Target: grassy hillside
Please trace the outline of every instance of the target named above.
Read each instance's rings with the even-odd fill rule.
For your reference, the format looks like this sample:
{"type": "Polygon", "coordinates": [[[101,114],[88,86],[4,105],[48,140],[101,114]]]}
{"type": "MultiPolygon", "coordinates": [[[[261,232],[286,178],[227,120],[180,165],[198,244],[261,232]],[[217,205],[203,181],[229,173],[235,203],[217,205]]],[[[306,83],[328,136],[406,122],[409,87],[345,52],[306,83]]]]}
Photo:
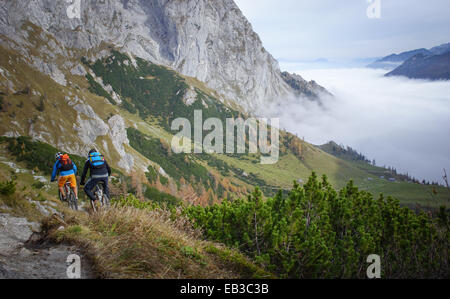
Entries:
{"type": "Polygon", "coordinates": [[[438,207],[442,205],[450,206],[450,190],[440,185],[424,184],[406,175],[397,173],[395,169],[388,169],[372,165],[365,156],[350,148],[346,149],[331,141],[330,143],[320,146],[324,151],[334,156],[344,160],[361,170],[364,174],[353,178],[361,188],[374,194],[383,194],[392,196],[400,200],[404,204],[414,208],[427,207],[438,207]]]}
{"type": "MultiPolygon", "coordinates": [[[[98,214],[89,214],[89,205],[82,199],[80,213],[69,210],[57,198],[56,184],[50,184],[47,167],[39,168],[30,160],[18,160],[31,149],[36,162],[55,150],[52,146],[22,138],[9,138],[0,143],[0,211],[43,223],[45,241],[75,245],[91,260],[97,276],[101,278],[283,278],[338,278],[363,278],[366,254],[377,252],[389,261],[383,269],[382,277],[405,278],[444,277],[448,271],[448,214],[443,210],[434,218],[424,213],[417,215],[409,209],[400,207],[399,202],[392,198],[379,198],[359,189],[352,182],[336,192],[324,177],[320,182],[314,174],[303,187],[296,184],[286,196],[279,192],[274,198],[264,198],[257,188],[247,199],[230,200],[208,207],[194,206],[179,202],[170,202],[171,197],[156,191],[146,192],[146,198],[136,198],[138,192],[132,178],[115,174],[111,181],[113,207],[98,214]],[[21,148],[24,152],[17,153],[14,148],[21,148]]],[[[149,179],[155,179],[156,173],[148,172],[149,179]]]]}
{"type": "MultiPolygon", "coordinates": [[[[44,220],[45,229],[50,239],[58,243],[63,242],[78,246],[86,249],[87,253],[94,261],[95,268],[100,278],[127,279],[249,279],[273,278],[274,275],[257,266],[247,258],[237,251],[228,248],[222,245],[202,240],[199,232],[189,228],[188,220],[181,217],[171,221],[170,212],[159,210],[148,211],[130,207],[124,207],[116,206],[107,211],[91,216],[77,214],[67,222],[63,222],[54,217],[44,220]],[[58,230],[61,225],[65,226],[65,230],[58,230]]],[[[130,196],[127,200],[133,200],[130,196]]]]}
{"type": "Polygon", "coordinates": [[[403,175],[399,175],[381,167],[377,167],[364,163],[355,163],[356,166],[369,174],[369,177],[362,180],[357,180],[359,186],[363,189],[373,193],[374,194],[383,194],[392,196],[400,200],[402,204],[404,204],[414,208],[427,207],[431,207],[436,208],[443,205],[450,207],[450,190],[447,188],[439,185],[424,185],[417,182],[413,182],[408,178],[403,175]],[[389,181],[388,178],[394,178],[396,181],[389,181]],[[373,180],[368,180],[370,178],[373,180]]]}

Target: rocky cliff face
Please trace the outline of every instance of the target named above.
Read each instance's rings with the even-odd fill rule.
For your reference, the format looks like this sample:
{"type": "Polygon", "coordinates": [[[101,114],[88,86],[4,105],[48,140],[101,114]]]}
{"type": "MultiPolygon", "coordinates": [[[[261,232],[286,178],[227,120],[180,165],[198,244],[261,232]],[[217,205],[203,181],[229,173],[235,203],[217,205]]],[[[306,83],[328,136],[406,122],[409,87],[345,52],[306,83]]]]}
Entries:
{"type": "MultiPolygon", "coordinates": [[[[210,0],[191,0],[187,1],[171,0],[80,0],[80,18],[69,18],[67,12],[69,5],[65,1],[43,0],[0,0],[0,42],[27,55],[33,54],[22,49],[23,45],[29,45],[34,37],[26,30],[22,30],[29,21],[40,29],[33,34],[49,35],[47,55],[50,60],[58,54],[64,57],[72,57],[74,48],[88,52],[92,59],[104,55],[106,46],[111,45],[123,51],[143,58],[155,63],[170,67],[185,75],[197,78],[222,95],[222,99],[232,99],[248,111],[255,111],[262,103],[280,101],[283,97],[298,93],[305,96],[317,96],[323,91],[320,87],[298,79],[296,84],[301,86],[295,90],[283,79],[277,62],[264,48],[258,36],[233,0],[214,1],[210,0]]],[[[33,63],[37,69],[50,75],[59,84],[65,85],[66,81],[60,69],[52,62],[34,58],[33,63]]],[[[84,72],[70,62],[67,66],[73,72],[84,72]]]]}

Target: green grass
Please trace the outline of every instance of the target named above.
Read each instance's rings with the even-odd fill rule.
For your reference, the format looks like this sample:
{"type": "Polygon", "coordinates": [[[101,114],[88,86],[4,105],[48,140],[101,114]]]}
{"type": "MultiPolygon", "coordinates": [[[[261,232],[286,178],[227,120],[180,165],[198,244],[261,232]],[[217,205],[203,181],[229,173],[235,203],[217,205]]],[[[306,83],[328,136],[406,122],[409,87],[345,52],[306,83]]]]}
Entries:
{"type": "Polygon", "coordinates": [[[293,181],[300,179],[305,182],[312,170],[315,171],[320,175],[326,174],[332,184],[335,188],[341,188],[345,186],[345,182],[351,179],[362,189],[371,192],[375,195],[383,194],[387,196],[392,196],[398,199],[403,205],[420,205],[424,207],[430,207],[437,208],[442,205],[450,206],[450,190],[441,186],[429,186],[399,181],[391,182],[386,179],[381,179],[378,177],[385,174],[386,169],[371,166],[361,162],[356,162],[344,161],[318,150],[307,153],[306,161],[301,161],[293,155],[289,154],[281,157],[278,163],[274,165],[265,165],[255,164],[247,160],[241,160],[231,157],[223,155],[216,155],[217,158],[234,167],[244,170],[248,173],[252,173],[272,187],[277,186],[282,189],[289,189],[293,181]],[[437,194],[432,193],[434,188],[437,194]],[[369,176],[373,181],[368,180],[369,176]]]}
{"type": "Polygon", "coordinates": [[[147,186],[147,188],[145,192],[144,191],[144,195],[147,199],[162,205],[167,204],[165,205],[172,206],[178,206],[181,204],[181,200],[169,194],[158,191],[156,188],[147,186]]]}
{"type": "MultiPolygon", "coordinates": [[[[0,137],[0,143],[6,142],[9,151],[19,162],[24,161],[29,169],[37,170],[49,175],[51,174],[55,161],[55,154],[61,151],[48,144],[40,142],[33,142],[30,137],[20,137],[16,138],[0,137]]],[[[72,161],[76,164],[79,169],[84,166],[85,159],[79,156],[70,154],[72,161]]]]}
{"type": "Polygon", "coordinates": [[[9,180],[9,181],[0,182],[0,195],[8,196],[12,196],[16,191],[16,186],[17,184],[18,183],[13,180],[9,180]]]}
{"type": "Polygon", "coordinates": [[[370,192],[376,195],[380,194],[389,195],[400,200],[402,204],[410,206],[421,205],[419,206],[437,208],[443,205],[450,207],[450,192],[447,188],[440,186],[429,186],[405,182],[390,182],[386,180],[377,179],[371,182],[363,181],[358,183],[362,189],[370,192]],[[437,193],[436,194],[432,193],[434,188],[437,193]]]}
{"type": "Polygon", "coordinates": [[[409,178],[403,175],[397,174],[381,167],[373,166],[367,163],[359,162],[350,162],[362,171],[364,175],[355,178],[355,183],[359,185],[361,189],[368,191],[376,195],[383,194],[387,196],[392,196],[398,199],[404,205],[412,207],[418,206],[432,208],[438,208],[443,205],[449,207],[450,207],[450,189],[441,186],[431,185],[424,185],[417,183],[409,182],[409,178]],[[388,181],[388,178],[396,178],[395,182],[388,181]],[[380,179],[381,175],[385,177],[385,179],[380,179]]]}
{"type": "Polygon", "coordinates": [[[171,154],[170,145],[165,145],[158,139],[147,136],[143,134],[139,131],[133,128],[129,128],[127,131],[131,146],[147,158],[157,163],[173,178],[179,180],[183,178],[187,181],[192,181],[190,177],[194,177],[194,182],[202,182],[207,185],[212,185],[213,179],[209,174],[206,168],[195,162],[195,155],[191,155],[171,154]]]}
{"type": "MultiPolygon", "coordinates": [[[[51,184],[45,188],[35,189],[33,185],[41,184],[34,177],[31,171],[27,167],[25,162],[17,162],[11,154],[7,151],[5,144],[0,144],[0,156],[3,160],[0,160],[0,185],[6,186],[12,184],[7,182],[13,182],[15,188],[6,187],[6,192],[0,192],[0,212],[11,214],[18,217],[24,217],[31,221],[40,221],[44,216],[33,201],[39,202],[39,204],[45,207],[57,208],[58,210],[63,211],[65,210],[57,197],[57,188],[56,184],[51,184]],[[14,162],[16,166],[22,170],[18,172],[5,163],[5,161],[14,162]]],[[[48,180],[51,178],[43,173],[38,173],[35,175],[44,175],[48,180]]]]}
{"type": "Polygon", "coordinates": [[[227,279],[274,278],[274,275],[261,268],[238,251],[230,249],[212,242],[204,241],[198,231],[193,230],[187,219],[183,217],[171,218],[171,213],[163,210],[143,207],[117,206],[117,205],[104,212],[91,215],[77,213],[76,217],[72,217],[63,223],[55,217],[45,218],[43,227],[49,240],[59,243],[68,243],[82,247],[92,260],[95,270],[100,278],[123,279],[227,279]],[[63,225],[63,230],[59,229],[63,225]]]}
{"type": "Polygon", "coordinates": [[[102,97],[105,97],[111,104],[116,105],[116,102],[115,102],[110,94],[104,90],[102,86],[94,80],[94,78],[89,74],[87,74],[86,77],[90,85],[89,91],[90,91],[95,94],[102,97]]]}

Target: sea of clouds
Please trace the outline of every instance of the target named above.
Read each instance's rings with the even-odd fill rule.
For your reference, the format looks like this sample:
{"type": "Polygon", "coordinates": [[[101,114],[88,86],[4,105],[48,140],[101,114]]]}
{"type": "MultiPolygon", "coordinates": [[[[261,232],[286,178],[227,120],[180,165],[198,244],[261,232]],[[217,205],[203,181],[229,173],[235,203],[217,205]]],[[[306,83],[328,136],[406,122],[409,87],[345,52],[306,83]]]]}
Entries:
{"type": "Polygon", "coordinates": [[[417,178],[443,183],[442,176],[444,167],[450,174],[450,81],[431,82],[424,80],[413,80],[401,77],[383,77],[386,71],[361,68],[352,69],[322,69],[298,71],[306,80],[314,80],[329,90],[335,97],[324,98],[321,105],[304,99],[291,99],[284,105],[267,107],[259,113],[266,117],[279,117],[281,127],[316,145],[323,144],[332,140],[340,144],[347,145],[361,152],[370,159],[375,159],[378,165],[393,166],[400,172],[409,174],[417,178]]]}

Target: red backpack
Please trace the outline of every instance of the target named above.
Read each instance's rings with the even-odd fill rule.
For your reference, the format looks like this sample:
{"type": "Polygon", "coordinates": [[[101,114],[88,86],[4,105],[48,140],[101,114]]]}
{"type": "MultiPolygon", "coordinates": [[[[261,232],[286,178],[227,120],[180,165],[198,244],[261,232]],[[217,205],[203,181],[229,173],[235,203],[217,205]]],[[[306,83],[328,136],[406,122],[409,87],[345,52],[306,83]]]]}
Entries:
{"type": "Polygon", "coordinates": [[[65,154],[61,156],[59,160],[61,165],[60,171],[68,171],[73,169],[73,163],[68,154],[65,154]]]}

